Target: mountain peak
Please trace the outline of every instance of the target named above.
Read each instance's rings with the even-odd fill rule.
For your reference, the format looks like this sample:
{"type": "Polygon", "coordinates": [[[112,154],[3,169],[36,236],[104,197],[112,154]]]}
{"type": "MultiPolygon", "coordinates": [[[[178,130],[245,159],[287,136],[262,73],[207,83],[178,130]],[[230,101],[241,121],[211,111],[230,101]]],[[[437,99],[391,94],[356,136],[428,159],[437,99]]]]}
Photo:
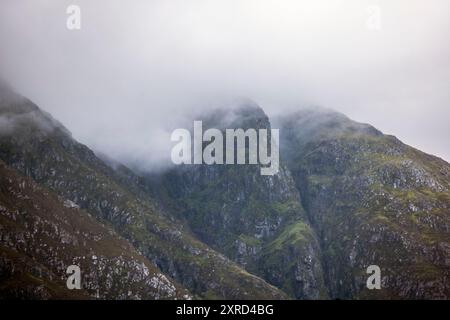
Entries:
{"type": "Polygon", "coordinates": [[[12,90],[10,86],[4,84],[0,86],[0,133],[15,134],[19,135],[30,134],[47,135],[47,134],[56,132],[71,137],[70,131],[66,128],[50,114],[45,111],[41,110],[38,106],[28,99],[18,94],[12,90]]]}

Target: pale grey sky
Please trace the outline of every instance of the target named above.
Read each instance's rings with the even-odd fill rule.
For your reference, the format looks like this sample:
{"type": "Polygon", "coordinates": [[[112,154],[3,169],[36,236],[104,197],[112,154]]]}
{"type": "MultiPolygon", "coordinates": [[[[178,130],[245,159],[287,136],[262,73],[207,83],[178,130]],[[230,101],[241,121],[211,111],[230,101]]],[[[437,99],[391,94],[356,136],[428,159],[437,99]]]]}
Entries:
{"type": "Polygon", "coordinates": [[[313,104],[336,109],[361,122],[367,122],[417,148],[450,160],[449,127],[450,111],[450,1],[446,0],[266,0],[132,0],[0,0],[0,73],[22,93],[51,113],[71,130],[76,138],[94,148],[120,159],[133,159],[153,165],[169,156],[170,128],[191,108],[202,108],[223,97],[246,96],[258,102],[270,115],[301,106],[313,104]],[[71,31],[66,28],[66,9],[71,3],[81,7],[81,30],[71,31]],[[380,30],[370,29],[366,23],[373,21],[373,6],[380,8],[380,30]]]}

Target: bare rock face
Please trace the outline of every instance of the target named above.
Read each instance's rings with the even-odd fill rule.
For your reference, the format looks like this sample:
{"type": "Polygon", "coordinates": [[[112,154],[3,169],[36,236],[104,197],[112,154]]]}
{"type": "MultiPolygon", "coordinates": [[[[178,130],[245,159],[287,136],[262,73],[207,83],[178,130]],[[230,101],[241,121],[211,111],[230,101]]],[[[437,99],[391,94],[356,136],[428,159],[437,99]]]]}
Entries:
{"type": "MultiPolygon", "coordinates": [[[[296,299],[312,299],[325,298],[326,294],[320,260],[320,247],[316,236],[310,225],[301,203],[301,198],[288,168],[281,163],[279,173],[272,176],[264,176],[260,174],[260,165],[189,165],[179,166],[159,176],[154,184],[163,185],[161,199],[166,199],[165,206],[170,208],[170,203],[176,203],[172,213],[186,222],[197,236],[203,241],[237,262],[248,271],[258,275],[296,299]]],[[[205,129],[214,128],[225,131],[225,129],[267,129],[270,133],[271,125],[267,116],[261,108],[254,103],[248,101],[231,109],[219,109],[194,120],[202,120],[205,129]]]]}

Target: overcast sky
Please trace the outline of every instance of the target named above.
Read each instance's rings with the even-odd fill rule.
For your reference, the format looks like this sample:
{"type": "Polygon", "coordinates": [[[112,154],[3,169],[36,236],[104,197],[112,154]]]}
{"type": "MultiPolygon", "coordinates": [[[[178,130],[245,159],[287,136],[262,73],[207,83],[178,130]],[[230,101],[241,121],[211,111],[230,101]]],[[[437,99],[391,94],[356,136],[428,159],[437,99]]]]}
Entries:
{"type": "Polygon", "coordinates": [[[170,129],[188,110],[212,105],[223,97],[249,97],[261,105],[269,115],[307,105],[320,105],[338,110],[358,121],[369,123],[415,147],[450,160],[450,1],[446,0],[283,0],[202,0],[123,1],[115,0],[0,0],[0,73],[21,93],[31,99],[62,122],[83,143],[120,159],[141,161],[150,167],[169,156],[170,129]],[[81,7],[81,30],[68,30],[66,9],[71,3],[81,7]]]}

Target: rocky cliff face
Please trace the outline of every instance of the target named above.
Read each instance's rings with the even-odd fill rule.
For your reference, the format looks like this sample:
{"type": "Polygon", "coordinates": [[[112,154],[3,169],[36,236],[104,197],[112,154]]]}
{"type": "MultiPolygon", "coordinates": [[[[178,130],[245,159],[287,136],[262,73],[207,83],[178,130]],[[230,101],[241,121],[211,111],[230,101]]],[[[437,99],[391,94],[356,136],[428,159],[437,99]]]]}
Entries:
{"type": "Polygon", "coordinates": [[[450,291],[450,242],[450,219],[449,164],[438,158],[425,154],[402,143],[394,137],[384,135],[373,127],[353,122],[344,116],[328,110],[306,110],[280,119],[279,124],[283,128],[281,143],[297,186],[302,195],[303,203],[309,218],[320,239],[323,256],[323,270],[330,296],[338,298],[449,298],[450,291]],[[365,283],[367,276],[364,270],[370,265],[378,265],[382,272],[382,290],[367,290],[365,283]]]}
{"type": "MultiPolygon", "coordinates": [[[[162,198],[168,208],[172,202],[178,205],[171,211],[187,223],[196,235],[203,241],[237,262],[249,271],[258,275],[288,293],[291,297],[301,299],[316,299],[326,297],[326,291],[323,282],[320,258],[320,249],[315,233],[311,228],[300,200],[300,195],[289,170],[281,163],[279,174],[272,176],[264,176],[260,174],[260,165],[186,165],[169,171],[151,183],[165,187],[166,193],[162,198]]],[[[254,104],[247,102],[234,109],[214,111],[214,116],[203,116],[203,120],[205,130],[209,128],[228,129],[266,129],[270,131],[271,126],[268,118],[261,108],[254,104]]],[[[248,154],[248,144],[246,150],[248,154]]]]}

